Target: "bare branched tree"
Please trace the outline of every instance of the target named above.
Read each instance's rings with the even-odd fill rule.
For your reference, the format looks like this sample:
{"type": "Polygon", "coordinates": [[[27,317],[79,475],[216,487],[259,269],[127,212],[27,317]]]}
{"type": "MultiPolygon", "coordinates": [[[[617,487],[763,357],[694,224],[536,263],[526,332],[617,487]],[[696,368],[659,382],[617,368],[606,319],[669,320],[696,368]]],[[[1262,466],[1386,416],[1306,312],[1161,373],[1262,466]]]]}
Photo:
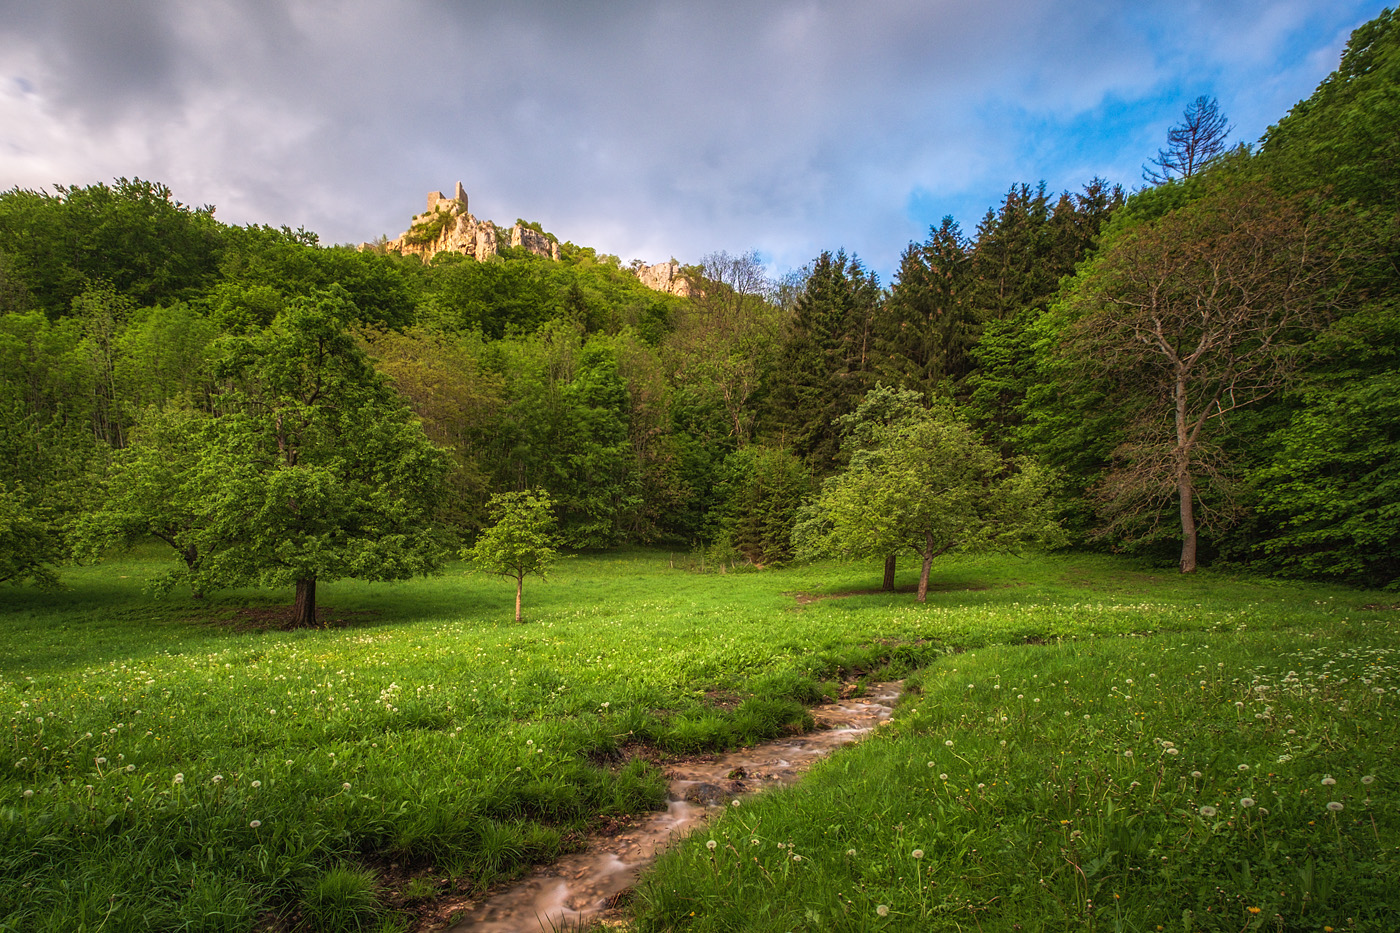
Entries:
{"type": "Polygon", "coordinates": [[[1137,398],[1140,411],[1127,439],[1115,452],[1113,468],[1097,490],[1101,514],[1112,527],[1130,520],[1141,526],[1160,522],[1162,506],[1175,497],[1181,526],[1181,571],[1188,574],[1196,568],[1197,526],[1203,511],[1198,480],[1209,476],[1217,487],[1228,470],[1214,439],[1233,412],[1261,401],[1287,385],[1298,369],[1297,343],[1315,331],[1331,313],[1340,275],[1340,257],[1328,246],[1330,217],[1279,197],[1261,185],[1247,185],[1218,196],[1203,198],[1160,219],[1130,230],[1110,244],[1087,274],[1072,300],[1084,314],[1070,332],[1065,348],[1126,398],[1137,398]]]}
{"type": "Polygon", "coordinates": [[[1184,110],[1183,121],[1168,131],[1168,147],[1162,150],[1143,170],[1143,179],[1154,185],[1160,185],[1175,177],[1187,178],[1199,173],[1212,161],[1225,152],[1225,142],[1232,128],[1224,115],[1219,112],[1218,101],[1214,98],[1201,95],[1184,110]]]}

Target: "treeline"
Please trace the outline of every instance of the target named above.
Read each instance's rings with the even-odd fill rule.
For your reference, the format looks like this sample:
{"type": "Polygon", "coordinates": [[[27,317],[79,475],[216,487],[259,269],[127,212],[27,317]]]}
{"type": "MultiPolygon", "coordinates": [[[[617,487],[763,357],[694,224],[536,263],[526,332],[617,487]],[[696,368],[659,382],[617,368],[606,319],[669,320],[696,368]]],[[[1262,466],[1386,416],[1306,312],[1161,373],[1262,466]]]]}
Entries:
{"type": "Polygon", "coordinates": [[[1017,183],[969,234],[949,217],[906,250],[887,288],[855,256],[829,251],[782,281],[769,280],[757,255],[715,254],[689,270],[691,297],[649,291],[617,259],[564,243],[559,263],[513,249],[486,263],[446,254],[429,261],[320,244],[307,231],[229,226],[147,181],[0,194],[0,579],[50,579],[61,561],[143,535],[164,538],[181,554],[181,576],[199,587],[425,569],[481,528],[491,493],[539,488],[550,493],[566,545],[589,548],[642,541],[711,549],[713,558],[767,564],[790,559],[798,509],[850,465],[849,417],[878,386],[911,391],[968,424],[1009,463],[1037,462],[1054,473],[1060,522],[1080,544],[1138,550],[1190,569],[1203,559],[1383,586],[1400,580],[1400,334],[1397,258],[1400,33],[1389,10],[1354,34],[1337,72],[1270,130],[1258,146],[1216,156],[1131,195],[1098,178],[1071,194],[1017,183]]]}

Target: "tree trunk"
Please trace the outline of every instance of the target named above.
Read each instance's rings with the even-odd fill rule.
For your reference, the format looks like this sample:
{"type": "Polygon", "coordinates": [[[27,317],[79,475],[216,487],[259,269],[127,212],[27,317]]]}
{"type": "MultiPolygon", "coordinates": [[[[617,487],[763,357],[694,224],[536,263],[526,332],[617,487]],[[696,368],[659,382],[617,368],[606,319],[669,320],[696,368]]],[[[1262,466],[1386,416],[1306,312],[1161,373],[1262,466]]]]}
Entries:
{"type": "Polygon", "coordinates": [[[896,554],[886,555],[884,567],[884,575],[882,585],[882,591],[893,591],[895,587],[896,554]]]}
{"type": "Polygon", "coordinates": [[[522,605],[523,579],[523,574],[517,577],[517,588],[515,604],[515,622],[520,624],[522,617],[521,607],[522,605]]]}
{"type": "MultiPolygon", "coordinates": [[[[197,546],[193,544],[189,544],[182,552],[183,558],[192,576],[198,565],[199,561],[199,556],[197,546]]],[[[197,586],[192,586],[192,594],[194,599],[204,599],[204,594],[202,589],[197,586]]]]}
{"type": "Polygon", "coordinates": [[[1190,470],[1192,448],[1194,441],[1188,425],[1187,410],[1187,384],[1185,371],[1178,367],[1174,389],[1175,415],[1177,438],[1177,448],[1175,454],[1176,475],[1182,531],[1182,548],[1180,562],[1180,573],[1193,573],[1196,568],[1197,535],[1194,514],[1194,485],[1190,470]]]}
{"type": "Polygon", "coordinates": [[[316,622],[316,604],[315,596],[316,582],[314,578],[296,580],[296,592],[292,623],[293,628],[313,627],[316,622]]]}
{"type": "Polygon", "coordinates": [[[1178,493],[1180,501],[1180,514],[1182,529],[1182,548],[1180,560],[1180,572],[1184,574],[1195,572],[1197,565],[1197,535],[1193,504],[1194,486],[1190,472],[1183,468],[1178,475],[1178,493]]]}
{"type": "Polygon", "coordinates": [[[923,553],[923,557],[917,594],[917,601],[921,603],[925,602],[931,565],[934,554],[934,544],[932,535],[926,533],[926,544],[923,553]]]}

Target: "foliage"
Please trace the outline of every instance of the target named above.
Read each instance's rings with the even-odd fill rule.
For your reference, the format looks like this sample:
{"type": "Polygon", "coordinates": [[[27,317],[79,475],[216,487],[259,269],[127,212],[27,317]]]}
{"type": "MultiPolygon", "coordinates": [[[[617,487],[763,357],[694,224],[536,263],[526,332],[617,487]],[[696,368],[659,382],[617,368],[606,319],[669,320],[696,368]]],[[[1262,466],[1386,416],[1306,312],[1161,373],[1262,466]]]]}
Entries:
{"type": "Polygon", "coordinates": [[[112,186],[97,184],[84,187],[55,186],[55,193],[14,188],[0,194],[0,253],[8,254],[14,273],[26,284],[29,297],[50,319],[68,315],[74,299],[90,288],[104,286],[142,306],[192,297],[209,284],[216,272],[221,250],[221,227],[213,220],[213,207],[192,208],[179,202],[165,185],[136,179],[119,178],[112,186]]]}
{"type": "Polygon", "coordinates": [[[1302,390],[1290,421],[1269,440],[1274,454],[1248,476],[1257,511],[1269,525],[1259,531],[1256,547],[1271,561],[1291,574],[1344,580],[1368,586],[1400,587],[1400,446],[1400,317],[1394,304],[1381,303],[1339,321],[1313,343],[1312,351],[1327,362],[1302,390]]]}
{"type": "Polygon", "coordinates": [[[1400,139],[1394,131],[1400,120],[1400,21],[1391,7],[1352,33],[1337,69],[1322,82],[1311,97],[1299,103],[1263,136],[1260,156],[1269,170],[1294,191],[1325,187],[1335,199],[1380,208],[1392,216],[1400,207],[1400,139]]]}
{"type": "Polygon", "coordinates": [[[815,474],[826,475],[838,466],[839,437],[834,420],[852,409],[866,388],[872,345],[872,329],[881,297],[876,276],[865,269],[858,258],[824,252],[814,263],[782,337],[779,353],[770,375],[766,404],[769,435],[804,459],[815,474]]]}
{"type": "Polygon", "coordinates": [[[215,374],[223,388],[212,402],[218,417],[157,416],[150,431],[137,438],[110,478],[109,506],[89,517],[88,540],[103,541],[149,531],[171,544],[186,564],[174,577],[188,579],[196,591],[252,583],[268,585],[298,584],[295,624],[315,623],[315,581],[349,575],[384,581],[433,570],[445,551],[431,512],[446,465],[441,451],[432,445],[370,365],[347,331],[355,312],[342,293],[331,292],[313,301],[295,301],[266,331],[250,337],[224,337],[217,345],[215,374]]]}
{"type": "Polygon", "coordinates": [[[756,565],[780,565],[793,557],[791,533],[799,509],[812,490],[812,480],[803,462],[788,450],[752,445],[730,453],[721,467],[716,492],[722,504],[717,508],[718,529],[715,537],[724,547],[756,565]]]}
{"type": "Polygon", "coordinates": [[[493,524],[482,531],[474,545],[462,552],[462,556],[488,572],[512,578],[516,581],[515,622],[521,622],[521,600],[524,578],[529,575],[537,575],[543,580],[557,556],[558,537],[552,503],[547,493],[535,490],[515,493],[499,493],[492,496],[487,508],[493,524]]]}
{"type": "Polygon", "coordinates": [[[800,554],[871,558],[911,550],[922,559],[917,600],[925,601],[932,560],[955,549],[970,553],[1015,549],[1029,544],[1058,544],[1062,535],[1050,515],[1046,476],[1029,461],[1009,466],[985,446],[947,404],[939,402],[930,410],[909,411],[886,422],[866,422],[847,470],[827,480],[815,502],[805,511],[794,537],[800,554]]]}

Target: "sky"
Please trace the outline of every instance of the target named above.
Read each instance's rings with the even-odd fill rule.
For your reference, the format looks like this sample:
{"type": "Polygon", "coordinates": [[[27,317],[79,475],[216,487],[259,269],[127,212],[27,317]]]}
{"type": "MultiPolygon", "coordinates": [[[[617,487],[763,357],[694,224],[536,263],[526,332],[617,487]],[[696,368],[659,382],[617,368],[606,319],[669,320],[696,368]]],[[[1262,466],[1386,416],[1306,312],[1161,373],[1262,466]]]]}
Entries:
{"type": "Polygon", "coordinates": [[[224,223],[304,227],[328,243],[357,243],[402,233],[429,193],[464,184],[472,214],[507,226],[522,217],[569,241],[629,260],[698,262],[709,252],[758,250],[775,273],[803,265],[824,250],[855,252],[887,285],[905,247],[950,213],[969,235],[1012,184],[1045,182],[1051,192],[1078,191],[1095,175],[1133,190],[1187,105],[1199,95],[1214,96],[1234,127],[1230,142],[1253,143],[1335,67],[1351,30],[1382,12],[1383,3],[1337,0],[648,0],[34,0],[0,0],[0,190],[93,184],[131,176],[164,183],[187,205],[213,205],[224,223]]]}

